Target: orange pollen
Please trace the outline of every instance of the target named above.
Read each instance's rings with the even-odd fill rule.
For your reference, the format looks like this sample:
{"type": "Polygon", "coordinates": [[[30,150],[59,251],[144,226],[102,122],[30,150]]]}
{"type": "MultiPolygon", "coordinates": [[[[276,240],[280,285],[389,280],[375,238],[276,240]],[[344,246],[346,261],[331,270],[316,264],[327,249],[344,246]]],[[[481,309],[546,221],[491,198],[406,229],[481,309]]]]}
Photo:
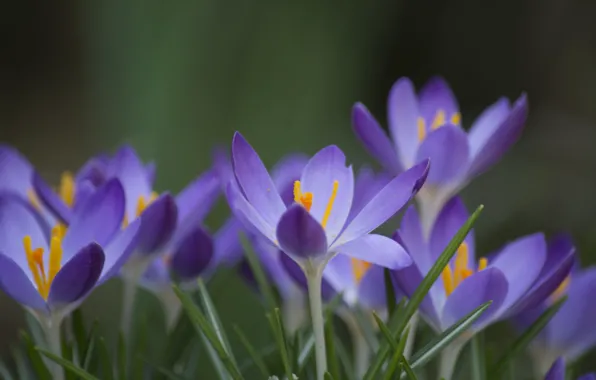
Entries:
{"type": "MultiPolygon", "coordinates": [[[[140,195],[137,201],[135,212],[135,218],[138,218],[146,209],[149,205],[157,199],[158,195],[156,192],[152,192],[149,197],[145,198],[145,196],[140,195]]],[[[130,221],[126,212],[123,219],[123,228],[127,227],[130,221]]]]}
{"type": "MultiPolygon", "coordinates": [[[[309,213],[312,206],[313,200],[313,192],[301,192],[301,181],[294,181],[294,201],[299,204],[303,206],[309,213]]],[[[333,188],[321,221],[321,225],[325,228],[331,213],[337,194],[339,183],[337,180],[333,180],[333,188]]]]}
{"type": "Polygon", "coordinates": [[[368,262],[361,260],[353,258],[351,258],[352,271],[354,276],[354,278],[357,284],[359,284],[364,276],[368,271],[371,268],[372,264],[368,262]]]}
{"type": "MultiPolygon", "coordinates": [[[[467,243],[463,242],[459,247],[457,251],[453,268],[449,264],[443,269],[442,276],[443,285],[447,296],[448,296],[467,278],[475,273],[473,269],[468,268],[469,256],[469,249],[467,243]]],[[[477,267],[477,272],[486,269],[488,262],[486,258],[480,258],[477,267]]]]}
{"type": "Polygon", "coordinates": [[[426,127],[424,118],[420,117],[417,120],[417,125],[418,141],[421,142],[425,139],[426,135],[426,127]]]}

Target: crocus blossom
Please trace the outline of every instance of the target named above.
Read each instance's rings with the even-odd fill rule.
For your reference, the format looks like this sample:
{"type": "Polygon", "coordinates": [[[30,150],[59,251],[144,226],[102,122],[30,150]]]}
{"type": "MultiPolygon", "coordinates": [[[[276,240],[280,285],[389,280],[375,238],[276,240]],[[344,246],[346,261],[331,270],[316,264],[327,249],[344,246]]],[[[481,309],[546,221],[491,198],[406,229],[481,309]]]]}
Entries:
{"type": "Polygon", "coordinates": [[[427,158],[431,159],[432,164],[425,187],[418,196],[423,200],[423,212],[430,216],[422,215],[430,224],[444,204],[474,177],[488,169],[516,142],[520,135],[527,116],[527,100],[525,95],[520,96],[512,106],[507,98],[502,98],[485,110],[472,124],[468,133],[461,126],[462,119],[457,101],[447,83],[439,77],[434,77],[417,94],[411,81],[407,78],[401,78],[395,83],[390,92],[387,104],[390,139],[364,105],[358,103],[354,106],[352,116],[354,131],[370,154],[381,163],[386,170],[393,174],[398,174],[427,158]]]}
{"type": "Polygon", "coordinates": [[[30,204],[13,195],[4,195],[0,197],[0,287],[7,294],[25,307],[32,310],[41,318],[63,316],[73,309],[97,286],[116,274],[131,253],[140,227],[140,223],[134,223],[122,230],[121,225],[124,209],[124,192],[119,180],[111,180],[99,188],[72,216],[71,223],[66,231],[60,228],[50,230],[49,226],[30,204]]]}
{"type": "MultiPolygon", "coordinates": [[[[544,378],[544,380],[567,380],[566,374],[566,370],[565,361],[562,357],[556,360],[552,365],[548,372],[544,378]]],[[[591,373],[580,376],[576,380],[596,380],[596,374],[591,373]]]]}
{"type": "MultiPolygon", "coordinates": [[[[566,240],[554,239],[548,245],[543,234],[539,233],[520,238],[506,245],[488,258],[484,257],[476,258],[474,234],[472,230],[459,248],[455,256],[443,272],[440,280],[435,283],[420,306],[421,315],[438,332],[445,330],[460,319],[485,302],[492,301],[491,305],[473,325],[470,331],[478,331],[496,321],[516,314],[526,309],[538,305],[556,289],[570,271],[573,261],[574,247],[566,240]]],[[[414,262],[413,266],[392,272],[393,278],[401,290],[409,296],[413,293],[448,243],[470,216],[459,198],[453,198],[442,210],[432,228],[428,239],[424,236],[418,214],[413,206],[406,211],[400,227],[394,236],[409,252],[414,262]]]]}
{"type": "Polygon", "coordinates": [[[425,161],[392,180],[369,201],[358,214],[348,221],[354,194],[354,181],[352,167],[346,167],[344,153],[336,146],[326,147],[313,156],[302,171],[301,180],[294,183],[294,204],[287,208],[269,174],[256,152],[240,134],[236,132],[232,145],[235,180],[228,185],[228,198],[235,213],[250,230],[260,234],[301,265],[311,262],[320,269],[338,252],[359,259],[391,268],[400,268],[411,264],[410,258],[400,245],[388,238],[369,233],[396,213],[422,186],[430,163],[425,161]]]}

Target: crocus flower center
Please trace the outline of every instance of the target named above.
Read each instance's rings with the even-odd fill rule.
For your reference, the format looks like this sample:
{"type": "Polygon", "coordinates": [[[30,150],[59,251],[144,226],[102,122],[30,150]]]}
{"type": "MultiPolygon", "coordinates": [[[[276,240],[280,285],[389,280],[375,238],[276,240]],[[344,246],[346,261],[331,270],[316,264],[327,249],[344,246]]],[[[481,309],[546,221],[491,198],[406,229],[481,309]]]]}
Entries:
{"type": "MultiPolygon", "coordinates": [[[[447,120],[447,116],[445,110],[439,109],[436,113],[431,123],[430,128],[431,131],[435,130],[446,124],[447,120]]],[[[418,138],[419,142],[421,142],[426,138],[427,132],[427,128],[425,119],[421,116],[417,118],[418,138]]],[[[456,112],[451,115],[449,120],[452,125],[458,126],[461,121],[461,114],[458,112],[456,112]]]]}
{"type": "Polygon", "coordinates": [[[353,275],[356,283],[359,284],[364,276],[368,271],[371,268],[372,264],[368,262],[361,260],[353,258],[351,258],[351,262],[353,275]]]}
{"type": "MultiPolygon", "coordinates": [[[[310,211],[313,201],[313,192],[301,192],[301,181],[294,181],[294,198],[295,202],[301,205],[308,211],[310,211]]],[[[322,227],[325,228],[333,207],[337,193],[339,184],[337,180],[333,180],[333,185],[332,192],[330,196],[324,213],[321,222],[322,227]]]]}
{"type": "Polygon", "coordinates": [[[551,295],[550,298],[551,302],[555,302],[565,295],[571,281],[571,277],[568,275],[551,295]]]}
{"type": "MultiPolygon", "coordinates": [[[[464,280],[468,277],[474,274],[474,270],[468,267],[468,260],[469,256],[467,243],[463,242],[459,247],[456,256],[454,268],[452,269],[450,263],[445,267],[442,273],[442,279],[446,295],[449,296],[457,287],[464,280]]],[[[486,258],[480,258],[477,267],[477,272],[486,269],[488,262],[486,258]]]]}
{"type": "MultiPolygon", "coordinates": [[[[145,196],[141,195],[138,197],[135,213],[135,218],[138,218],[145,210],[151,203],[157,199],[158,195],[156,192],[152,192],[149,197],[145,198],[145,196]]],[[[129,223],[128,216],[126,213],[124,216],[123,224],[123,228],[127,227],[129,223]]]]}
{"type": "MultiPolygon", "coordinates": [[[[60,184],[57,189],[55,189],[60,198],[67,206],[72,207],[74,203],[75,191],[75,182],[74,178],[71,173],[66,171],[61,176],[60,184]]],[[[29,189],[27,192],[27,196],[30,203],[37,211],[41,211],[42,207],[41,203],[34,189],[29,189]]]]}
{"type": "Polygon", "coordinates": [[[47,300],[52,282],[61,267],[62,255],[62,241],[64,234],[64,226],[58,224],[52,231],[52,235],[50,245],[49,259],[47,271],[43,260],[44,252],[43,248],[37,248],[33,249],[31,237],[28,235],[23,238],[23,244],[29,268],[33,276],[34,281],[38,291],[44,300],[47,300]]]}

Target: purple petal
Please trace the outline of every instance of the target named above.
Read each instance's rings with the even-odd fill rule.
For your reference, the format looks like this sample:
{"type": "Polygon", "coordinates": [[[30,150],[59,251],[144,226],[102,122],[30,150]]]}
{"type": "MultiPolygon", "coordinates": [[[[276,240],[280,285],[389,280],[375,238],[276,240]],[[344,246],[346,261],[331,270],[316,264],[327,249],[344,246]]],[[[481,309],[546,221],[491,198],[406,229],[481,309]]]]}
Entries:
{"type": "Polygon", "coordinates": [[[94,157],[86,162],[77,173],[75,177],[75,181],[77,184],[77,194],[78,192],[78,183],[85,181],[89,181],[96,187],[101,186],[107,180],[106,176],[108,168],[106,163],[100,159],[94,157]]]}
{"type": "Polygon", "coordinates": [[[419,105],[420,113],[429,127],[436,116],[437,112],[441,111],[445,112],[448,121],[454,114],[459,112],[459,107],[456,99],[452,91],[446,81],[440,77],[433,77],[423,86],[419,93],[419,105]]]}
{"type": "Polygon", "coordinates": [[[211,263],[216,265],[223,264],[229,266],[233,265],[240,261],[243,255],[243,250],[239,239],[239,235],[242,231],[242,225],[236,218],[230,217],[226,223],[215,233],[214,239],[214,256],[211,263]]]}
{"type": "Polygon", "coordinates": [[[159,291],[163,289],[163,287],[170,286],[171,282],[170,274],[168,269],[162,257],[156,257],[150,264],[146,271],[143,275],[140,281],[140,285],[144,286],[144,287],[154,291],[159,291]]]}
{"type": "Polygon", "coordinates": [[[286,256],[279,248],[272,246],[266,239],[257,239],[251,237],[252,246],[260,261],[263,268],[267,275],[275,285],[283,298],[290,297],[295,294],[297,285],[296,281],[288,274],[283,265],[281,260],[281,256],[286,256]]]}
{"type": "Polygon", "coordinates": [[[358,173],[355,184],[354,195],[350,212],[346,224],[350,223],[353,219],[371,199],[391,181],[394,177],[384,174],[375,174],[370,168],[364,167],[358,171],[358,173]]]}
{"type": "Polygon", "coordinates": [[[389,128],[403,167],[408,167],[413,164],[419,144],[418,135],[418,117],[420,116],[414,87],[411,81],[407,78],[400,78],[393,86],[390,91],[388,99],[388,114],[389,128]]]}
{"type": "Polygon", "coordinates": [[[67,260],[84,246],[91,242],[95,242],[102,246],[108,243],[115,234],[120,230],[124,214],[124,192],[119,180],[113,178],[100,188],[89,198],[80,211],[73,215],[71,222],[63,241],[64,260],[67,260]]]}
{"type": "Polygon", "coordinates": [[[84,180],[76,184],[76,190],[73,208],[72,207],[72,212],[77,213],[83,208],[85,203],[97,189],[97,188],[92,182],[88,180],[84,180]]]}
{"type": "Polygon", "coordinates": [[[48,298],[48,304],[53,308],[72,303],[80,300],[92,290],[99,278],[102,272],[104,264],[104,254],[102,249],[97,243],[92,243],[84,247],[69,260],[65,264],[57,274],[52,283],[48,298]]]}
{"type": "Polygon", "coordinates": [[[235,180],[227,184],[226,196],[231,209],[234,214],[249,232],[256,234],[270,240],[273,244],[277,240],[274,227],[265,220],[263,218],[246,199],[239,188],[235,180]]]}
{"type": "Polygon", "coordinates": [[[336,247],[337,251],[348,256],[374,264],[391,269],[399,269],[412,265],[412,260],[403,247],[395,241],[385,236],[373,234],[368,234],[350,241],[340,246],[336,247]]]}
{"type": "Polygon", "coordinates": [[[587,373],[589,374],[585,374],[577,378],[577,380],[596,380],[596,373],[587,373]]]}
{"type": "Polygon", "coordinates": [[[203,228],[197,227],[182,239],[172,254],[170,264],[171,268],[181,281],[191,280],[199,276],[209,264],[213,256],[213,241],[211,237],[203,228]]]}
{"type": "Polygon", "coordinates": [[[276,225],[286,208],[278,192],[263,163],[256,152],[240,133],[236,132],[233,139],[232,146],[232,151],[234,170],[238,182],[248,201],[269,225],[276,225]]]}
{"type": "Polygon", "coordinates": [[[282,216],[277,227],[277,237],[279,245],[286,254],[304,258],[321,255],[327,253],[327,241],[324,230],[317,220],[305,209],[301,206],[296,204],[289,207],[287,211],[282,216]]]}
{"type": "Polygon", "coordinates": [[[565,362],[563,358],[559,357],[553,364],[547,373],[544,379],[545,380],[565,380],[566,372],[565,362]]]}
{"type": "Polygon", "coordinates": [[[108,280],[112,277],[118,274],[121,268],[128,260],[137,247],[138,235],[141,225],[141,220],[137,219],[114,237],[104,249],[105,260],[102,274],[98,282],[98,285],[108,280]]]}
{"type": "Polygon", "coordinates": [[[411,205],[406,211],[402,219],[399,231],[399,235],[403,243],[404,247],[418,267],[425,273],[430,269],[436,259],[436,257],[431,256],[423,235],[421,224],[415,205],[411,205]]]}
{"type": "Polygon", "coordinates": [[[153,186],[156,176],[156,163],[154,162],[150,162],[145,165],[145,169],[147,177],[147,179],[150,185],[153,186]]]}
{"type": "Polygon", "coordinates": [[[363,144],[368,153],[381,163],[384,168],[392,174],[396,175],[403,171],[393,144],[388,137],[379,124],[364,105],[360,103],[356,103],[352,110],[352,123],[354,131],[357,136],[363,144]]]}
{"type": "Polygon", "coordinates": [[[472,158],[477,156],[478,152],[484,147],[493,134],[497,131],[499,127],[508,116],[511,110],[511,106],[509,101],[506,97],[502,97],[493,104],[485,109],[476,119],[472,125],[468,133],[468,137],[470,148],[470,155],[472,158]]]}
{"type": "MultiPolygon", "coordinates": [[[[271,177],[278,190],[278,191],[289,186],[293,189],[293,185],[295,181],[300,179],[302,173],[309,160],[308,156],[301,154],[290,154],[281,159],[271,170],[271,177]]],[[[283,201],[287,204],[293,202],[293,196],[290,202],[283,201]]]]}
{"type": "Polygon", "coordinates": [[[478,144],[475,148],[476,154],[470,160],[471,164],[468,170],[469,176],[474,176],[481,173],[497,162],[506,151],[517,141],[520,136],[527,118],[528,111],[528,107],[526,95],[524,93],[515,103],[507,118],[498,125],[490,136],[482,138],[475,137],[474,143],[478,144]],[[477,146],[483,141],[484,145],[477,146]]]}
{"type": "MultiPolygon", "coordinates": [[[[28,270],[16,263],[14,260],[0,252],[0,289],[16,301],[25,306],[37,310],[47,310],[46,303],[34,286],[27,274],[28,270]]],[[[22,256],[25,255],[23,251],[22,256]]]]}
{"type": "MultiPolygon", "coordinates": [[[[469,218],[469,214],[462,200],[458,197],[454,197],[445,205],[437,217],[432,229],[430,237],[430,251],[433,262],[437,260],[452,239],[469,218]]],[[[474,231],[472,229],[464,240],[468,247],[468,257],[469,255],[468,268],[476,268],[474,231]]]]}
{"type": "Polygon", "coordinates": [[[143,254],[153,254],[170,240],[176,227],[177,213],[177,208],[173,197],[169,193],[164,193],[148,206],[140,216],[141,222],[138,245],[139,251],[143,254]]]}
{"type": "Polygon", "coordinates": [[[354,274],[354,269],[352,263],[352,258],[346,255],[339,253],[332,257],[325,267],[323,273],[323,275],[326,280],[333,288],[336,292],[345,292],[356,288],[356,280],[354,274]]]}
{"type": "Polygon", "coordinates": [[[69,225],[72,219],[72,210],[64,202],[56,192],[34,171],[32,179],[33,181],[33,187],[40,200],[45,207],[49,209],[51,213],[67,225],[69,225]]]}
{"type": "Polygon", "coordinates": [[[217,174],[219,179],[220,183],[225,190],[228,183],[231,181],[237,182],[235,178],[234,172],[231,161],[228,156],[226,151],[219,147],[216,147],[213,152],[212,156],[213,162],[213,168],[217,174]]]}
{"type": "Polygon", "coordinates": [[[474,328],[479,329],[489,323],[491,318],[498,311],[506,297],[509,289],[507,280],[504,274],[498,268],[487,268],[468,277],[448,296],[442,314],[442,328],[446,329],[484,303],[489,301],[493,302],[474,324],[474,328]]]}
{"type": "MultiPolygon", "coordinates": [[[[304,273],[298,264],[287,255],[283,254],[279,257],[284,268],[287,272],[302,289],[307,289],[307,281],[304,273]]],[[[321,288],[321,293],[323,300],[328,301],[334,298],[337,293],[329,283],[323,277],[321,288]]]]}
{"type": "Polygon", "coordinates": [[[368,203],[354,218],[333,244],[333,247],[357,238],[370,232],[385,222],[401,209],[417,192],[424,182],[429,168],[429,163],[426,161],[419,164],[406,171],[392,180],[381,190],[368,203]]]}
{"type": "Polygon", "coordinates": [[[28,191],[32,188],[31,179],[33,172],[33,168],[29,161],[15,149],[7,145],[0,144],[0,191],[6,191],[13,192],[26,199],[28,191]]]}
{"type": "Polygon", "coordinates": [[[506,313],[510,307],[522,297],[535,282],[539,275],[546,261],[546,256],[547,248],[545,239],[543,234],[537,233],[519,239],[505,246],[492,263],[489,262],[489,268],[493,267],[499,269],[504,275],[507,281],[509,288],[506,298],[502,306],[502,313],[506,313]]]}
{"type": "Polygon", "coordinates": [[[469,160],[469,148],[466,134],[461,128],[451,125],[446,125],[429,133],[420,146],[416,156],[416,162],[429,158],[432,163],[428,177],[428,182],[434,184],[441,184],[450,182],[456,180],[467,168],[469,160]]]}
{"type": "Polygon", "coordinates": [[[327,241],[332,242],[337,237],[344,226],[350,211],[354,192],[354,177],[351,166],[346,168],[346,159],[344,153],[336,146],[332,145],[322,149],[313,156],[305,167],[301,179],[301,189],[302,193],[311,192],[313,195],[312,205],[309,211],[314,218],[321,223],[333,192],[334,181],[338,182],[337,191],[331,212],[329,215],[325,229],[327,241]]]}
{"type": "Polygon", "coordinates": [[[509,316],[527,309],[533,308],[539,305],[554,292],[569,274],[574,263],[575,259],[575,248],[570,238],[565,235],[558,235],[549,242],[546,261],[537,280],[521,299],[515,305],[509,312],[509,316]]]}
{"type": "Polygon", "coordinates": [[[384,272],[384,268],[379,266],[373,265],[363,276],[358,287],[358,303],[368,309],[380,310],[384,310],[387,304],[387,300],[385,288],[384,272]]]}

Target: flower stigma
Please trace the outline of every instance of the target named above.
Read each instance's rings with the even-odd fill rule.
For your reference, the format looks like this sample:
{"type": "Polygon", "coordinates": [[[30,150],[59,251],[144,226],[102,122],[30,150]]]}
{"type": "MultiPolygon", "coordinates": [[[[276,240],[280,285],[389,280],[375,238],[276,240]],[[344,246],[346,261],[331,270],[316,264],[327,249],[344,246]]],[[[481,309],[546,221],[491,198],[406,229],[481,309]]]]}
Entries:
{"type": "MultiPolygon", "coordinates": [[[[461,283],[461,282],[475,273],[473,269],[468,268],[469,249],[467,243],[463,242],[458,249],[456,255],[454,268],[452,269],[449,263],[443,270],[442,277],[446,295],[449,296],[461,283]]],[[[479,272],[487,268],[488,262],[487,258],[479,258],[476,272],[479,272]]]]}
{"type": "MultiPolygon", "coordinates": [[[[295,202],[303,206],[306,210],[310,212],[313,200],[313,192],[301,192],[301,181],[294,181],[294,198],[295,202]]],[[[333,180],[333,186],[332,191],[330,196],[324,213],[321,222],[322,227],[325,228],[331,213],[337,194],[339,183],[337,180],[333,180]]]]}
{"type": "Polygon", "coordinates": [[[550,297],[550,301],[554,303],[564,296],[567,291],[568,288],[571,281],[571,277],[572,276],[568,275],[551,295],[550,297]]]}
{"type": "Polygon", "coordinates": [[[58,225],[52,229],[52,235],[50,245],[49,259],[47,271],[43,260],[44,248],[39,248],[33,249],[30,235],[26,235],[23,239],[23,244],[29,268],[33,276],[33,279],[39,293],[45,301],[47,300],[52,283],[59,270],[61,269],[61,264],[63,252],[62,247],[62,241],[64,230],[63,226],[58,225]]]}
{"type": "MultiPolygon", "coordinates": [[[[157,199],[158,195],[156,192],[152,192],[149,197],[145,198],[145,196],[141,195],[138,197],[135,213],[135,218],[138,218],[146,209],[149,205],[157,199]]],[[[123,221],[123,228],[126,228],[129,224],[128,214],[125,213],[123,221]]]]}

